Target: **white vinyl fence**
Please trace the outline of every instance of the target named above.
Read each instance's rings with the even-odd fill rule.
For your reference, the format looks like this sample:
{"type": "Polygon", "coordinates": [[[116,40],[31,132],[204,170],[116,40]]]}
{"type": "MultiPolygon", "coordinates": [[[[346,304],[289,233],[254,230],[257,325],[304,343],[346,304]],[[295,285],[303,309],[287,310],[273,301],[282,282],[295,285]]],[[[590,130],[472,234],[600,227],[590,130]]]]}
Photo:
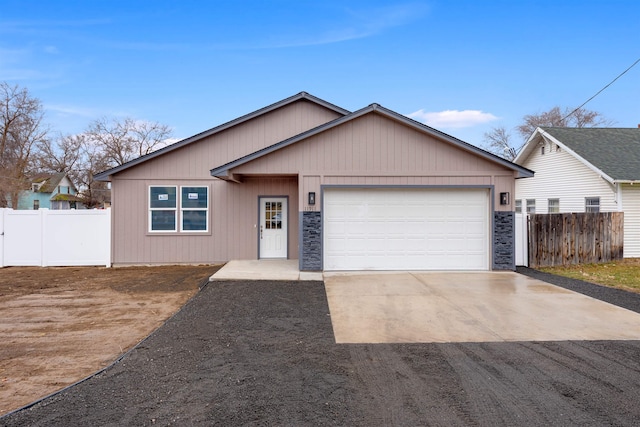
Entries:
{"type": "Polygon", "coordinates": [[[13,266],[66,266],[111,265],[111,213],[110,209],[100,210],[22,210],[0,209],[0,267],[13,266]]]}
{"type": "Polygon", "coordinates": [[[516,266],[529,266],[528,247],[528,215],[521,213],[515,213],[515,260],[516,266]]]}

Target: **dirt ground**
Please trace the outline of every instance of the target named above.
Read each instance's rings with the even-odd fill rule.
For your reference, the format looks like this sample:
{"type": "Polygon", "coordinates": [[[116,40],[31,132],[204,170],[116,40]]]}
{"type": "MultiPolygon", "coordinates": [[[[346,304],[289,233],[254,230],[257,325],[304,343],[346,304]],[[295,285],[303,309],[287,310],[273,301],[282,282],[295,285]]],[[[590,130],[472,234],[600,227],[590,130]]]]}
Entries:
{"type": "MultiPolygon", "coordinates": [[[[335,344],[323,282],[249,281],[211,282],[186,303],[180,311],[124,357],[99,374],[25,409],[0,418],[0,426],[110,426],[125,425],[148,426],[419,426],[638,426],[640,415],[640,341],[578,341],[422,344],[335,344]]],[[[640,299],[640,295],[628,294],[628,299],[640,299]]]]}
{"type": "Polygon", "coordinates": [[[78,381],[107,366],[139,342],[183,306],[185,302],[197,292],[198,288],[219,266],[172,266],[116,268],[82,267],[49,268],[31,267],[12,267],[0,269],[0,389],[0,415],[23,406],[78,381]]]}

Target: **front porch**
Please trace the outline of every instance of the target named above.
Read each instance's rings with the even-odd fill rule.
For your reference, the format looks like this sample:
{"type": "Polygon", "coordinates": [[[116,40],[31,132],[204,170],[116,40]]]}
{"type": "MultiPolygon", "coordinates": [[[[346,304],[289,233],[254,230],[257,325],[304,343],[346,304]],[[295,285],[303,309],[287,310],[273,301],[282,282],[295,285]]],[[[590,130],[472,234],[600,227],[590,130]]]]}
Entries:
{"type": "Polygon", "coordinates": [[[232,260],[210,277],[210,281],[231,280],[278,280],[293,281],[297,280],[304,281],[323,281],[323,274],[320,272],[311,272],[299,271],[299,261],[296,259],[265,259],[261,260],[232,260]]]}

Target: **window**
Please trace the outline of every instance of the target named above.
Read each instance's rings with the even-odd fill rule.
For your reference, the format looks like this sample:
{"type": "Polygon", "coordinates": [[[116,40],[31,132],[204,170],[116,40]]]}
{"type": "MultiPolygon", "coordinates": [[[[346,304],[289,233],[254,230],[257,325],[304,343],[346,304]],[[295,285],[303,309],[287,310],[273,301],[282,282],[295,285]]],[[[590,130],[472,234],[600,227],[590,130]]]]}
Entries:
{"type": "Polygon", "coordinates": [[[541,155],[544,155],[545,153],[545,147],[543,144],[541,147],[541,155]]]}
{"type": "Polygon", "coordinates": [[[515,212],[518,213],[522,213],[522,200],[520,199],[516,200],[515,201],[515,212]]]}
{"type": "Polygon", "coordinates": [[[559,205],[559,199],[548,199],[548,213],[558,213],[560,212],[559,205]]]}
{"type": "Polygon", "coordinates": [[[590,213],[598,213],[600,210],[600,206],[599,197],[589,197],[585,199],[585,212],[590,213]]]}
{"type": "Polygon", "coordinates": [[[208,231],[208,187],[181,187],[181,231],[197,231],[204,232],[208,231]]]}
{"type": "Polygon", "coordinates": [[[527,213],[534,214],[535,212],[535,199],[527,199],[526,202],[526,209],[527,213]]]}
{"type": "Polygon", "coordinates": [[[149,186],[149,232],[178,232],[178,223],[180,223],[179,232],[208,232],[208,186],[181,186],[179,194],[177,186],[149,186]]]}
{"type": "Polygon", "coordinates": [[[155,232],[162,231],[177,231],[176,222],[177,211],[176,186],[149,186],[149,231],[155,232]]]}
{"type": "Polygon", "coordinates": [[[40,201],[38,200],[34,200],[33,203],[33,209],[35,210],[39,210],[40,205],[40,201]]]}

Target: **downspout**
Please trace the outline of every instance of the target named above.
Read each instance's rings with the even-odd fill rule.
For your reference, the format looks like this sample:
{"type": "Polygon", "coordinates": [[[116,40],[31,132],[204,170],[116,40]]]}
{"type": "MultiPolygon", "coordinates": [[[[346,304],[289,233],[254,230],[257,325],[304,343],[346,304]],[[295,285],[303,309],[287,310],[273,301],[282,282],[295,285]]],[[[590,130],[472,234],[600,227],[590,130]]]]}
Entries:
{"type": "Polygon", "coordinates": [[[618,182],[615,183],[616,187],[616,196],[617,208],[618,212],[623,212],[622,190],[622,185],[618,182]]]}

